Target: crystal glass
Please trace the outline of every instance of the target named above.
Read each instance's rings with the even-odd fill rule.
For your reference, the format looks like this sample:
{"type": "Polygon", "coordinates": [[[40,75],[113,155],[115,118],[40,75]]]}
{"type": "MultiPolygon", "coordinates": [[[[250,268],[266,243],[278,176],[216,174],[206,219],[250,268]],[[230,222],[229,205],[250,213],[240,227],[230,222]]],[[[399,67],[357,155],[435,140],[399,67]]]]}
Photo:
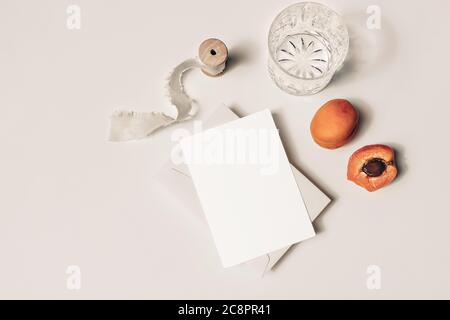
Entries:
{"type": "Polygon", "coordinates": [[[271,26],[268,39],[269,53],[269,72],[271,77],[280,88],[288,93],[295,95],[312,95],[324,89],[331,80],[334,74],[342,65],[346,57],[349,46],[349,38],[347,29],[339,15],[324,5],[311,2],[302,2],[290,6],[281,12],[275,19],[271,26]]]}

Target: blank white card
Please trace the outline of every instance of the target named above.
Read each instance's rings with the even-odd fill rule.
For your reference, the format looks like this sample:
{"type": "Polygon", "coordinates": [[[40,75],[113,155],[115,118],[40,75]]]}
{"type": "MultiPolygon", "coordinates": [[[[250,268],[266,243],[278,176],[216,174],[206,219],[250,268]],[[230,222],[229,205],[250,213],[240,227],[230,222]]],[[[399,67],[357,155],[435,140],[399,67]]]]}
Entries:
{"type": "Polygon", "coordinates": [[[235,120],[224,125],[195,134],[180,141],[180,145],[213,236],[223,266],[228,267],[239,264],[312,237],[315,233],[273,120],[270,110],[266,110],[235,120]]]}

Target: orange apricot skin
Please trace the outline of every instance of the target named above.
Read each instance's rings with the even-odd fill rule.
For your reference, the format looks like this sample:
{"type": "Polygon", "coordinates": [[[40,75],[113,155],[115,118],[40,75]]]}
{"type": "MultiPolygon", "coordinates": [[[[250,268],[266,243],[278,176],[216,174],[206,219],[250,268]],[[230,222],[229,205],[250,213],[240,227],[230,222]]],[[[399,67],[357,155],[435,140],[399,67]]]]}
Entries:
{"type": "Polygon", "coordinates": [[[313,140],[321,147],[329,149],[336,149],[346,144],[352,139],[356,132],[359,120],[359,115],[357,111],[349,101],[342,99],[334,99],[324,104],[315,114],[311,122],[310,129],[313,140]]]}

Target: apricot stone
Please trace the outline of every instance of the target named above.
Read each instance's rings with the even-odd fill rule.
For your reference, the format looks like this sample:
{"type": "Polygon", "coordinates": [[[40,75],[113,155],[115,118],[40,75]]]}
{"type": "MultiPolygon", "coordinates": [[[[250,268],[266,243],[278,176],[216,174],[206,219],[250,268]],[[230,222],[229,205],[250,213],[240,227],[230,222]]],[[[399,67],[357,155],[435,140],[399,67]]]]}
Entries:
{"type": "Polygon", "coordinates": [[[352,181],[370,192],[372,192],[382,188],[391,183],[396,177],[398,171],[395,162],[395,155],[394,151],[391,147],[384,145],[377,144],[375,145],[369,145],[362,148],[353,153],[348,162],[347,176],[348,180],[352,181]]]}
{"type": "Polygon", "coordinates": [[[359,119],[359,115],[357,111],[349,101],[342,99],[335,99],[324,104],[316,113],[311,122],[310,128],[311,134],[315,142],[322,147],[329,149],[335,149],[341,147],[352,139],[357,129],[359,119]]]}

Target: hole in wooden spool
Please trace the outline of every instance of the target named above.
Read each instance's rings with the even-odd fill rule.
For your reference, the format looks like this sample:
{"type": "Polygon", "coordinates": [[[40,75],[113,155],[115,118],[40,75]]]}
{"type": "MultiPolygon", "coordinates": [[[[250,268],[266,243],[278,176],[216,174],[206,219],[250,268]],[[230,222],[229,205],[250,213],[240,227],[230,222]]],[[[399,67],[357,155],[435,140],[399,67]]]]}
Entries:
{"type": "Polygon", "coordinates": [[[218,53],[213,49],[211,49],[210,52],[210,54],[214,56],[215,55],[218,53]]]}

